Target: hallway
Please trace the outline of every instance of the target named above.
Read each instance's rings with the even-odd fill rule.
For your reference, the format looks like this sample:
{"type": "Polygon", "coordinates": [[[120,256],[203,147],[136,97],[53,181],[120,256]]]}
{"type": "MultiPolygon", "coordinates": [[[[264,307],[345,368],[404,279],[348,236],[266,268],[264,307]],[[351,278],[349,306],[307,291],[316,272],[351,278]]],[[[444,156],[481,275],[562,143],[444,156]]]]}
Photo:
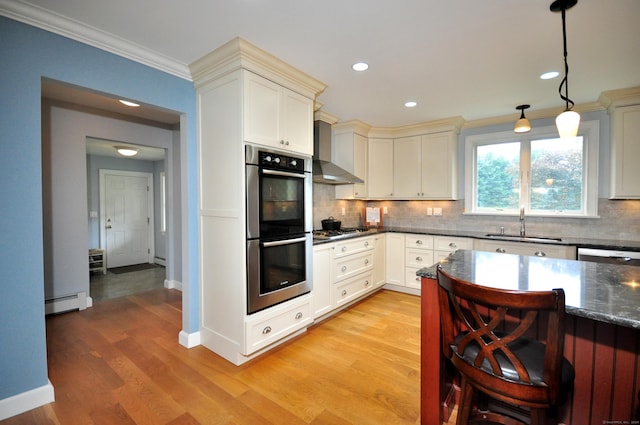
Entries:
{"type": "Polygon", "coordinates": [[[164,287],[164,282],[166,274],[166,270],[164,266],[155,265],[155,267],[149,269],[117,274],[108,269],[106,275],[94,273],[90,275],[90,294],[94,303],[104,300],[122,297],[164,287]]]}

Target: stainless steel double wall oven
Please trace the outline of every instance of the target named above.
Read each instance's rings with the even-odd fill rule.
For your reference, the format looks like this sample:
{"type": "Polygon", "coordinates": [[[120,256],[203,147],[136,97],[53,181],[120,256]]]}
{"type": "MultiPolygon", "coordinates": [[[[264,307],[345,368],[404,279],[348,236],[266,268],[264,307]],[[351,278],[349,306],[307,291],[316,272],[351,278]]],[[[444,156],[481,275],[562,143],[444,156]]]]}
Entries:
{"type": "Polygon", "coordinates": [[[250,314],[310,292],[312,288],[312,181],[311,175],[312,162],[310,157],[294,157],[282,152],[247,145],[245,150],[246,158],[247,212],[247,312],[250,314]]]}

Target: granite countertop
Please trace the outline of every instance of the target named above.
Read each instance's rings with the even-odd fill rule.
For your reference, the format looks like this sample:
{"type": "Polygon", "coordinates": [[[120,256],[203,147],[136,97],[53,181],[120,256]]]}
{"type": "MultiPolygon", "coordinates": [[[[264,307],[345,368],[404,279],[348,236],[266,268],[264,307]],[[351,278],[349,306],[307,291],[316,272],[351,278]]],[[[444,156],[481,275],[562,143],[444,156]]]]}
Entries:
{"type": "MultiPolygon", "coordinates": [[[[478,239],[499,240],[532,243],[541,243],[546,244],[575,246],[579,248],[591,248],[617,250],[640,251],[640,240],[617,240],[588,238],[562,238],[562,240],[536,240],[508,237],[501,238],[487,236],[487,232],[478,232],[463,230],[435,229],[407,227],[383,227],[371,229],[368,231],[339,236],[340,240],[358,237],[369,236],[376,233],[382,233],[386,232],[397,233],[429,234],[430,235],[456,237],[462,237],[478,239]]],[[[315,239],[314,245],[333,242],[337,239],[325,239],[319,240],[315,239]]]]}
{"type": "MultiPolygon", "coordinates": [[[[555,288],[563,288],[565,292],[566,310],[568,314],[640,330],[640,267],[547,258],[465,250],[459,250],[440,262],[444,270],[458,278],[484,286],[517,290],[549,290],[555,288]]],[[[418,270],[417,276],[435,279],[437,265],[418,270]]]]}

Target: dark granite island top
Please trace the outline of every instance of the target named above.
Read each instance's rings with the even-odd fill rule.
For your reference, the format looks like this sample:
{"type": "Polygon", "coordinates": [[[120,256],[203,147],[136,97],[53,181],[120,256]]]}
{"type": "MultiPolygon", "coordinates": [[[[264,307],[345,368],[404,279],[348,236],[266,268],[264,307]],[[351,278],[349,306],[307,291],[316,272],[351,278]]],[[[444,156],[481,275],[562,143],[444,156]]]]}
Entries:
{"type": "MultiPolygon", "coordinates": [[[[640,329],[640,267],[615,265],[569,260],[525,256],[477,251],[459,250],[441,262],[444,270],[456,277],[484,286],[517,290],[549,290],[555,288],[564,288],[567,313],[594,320],[636,329],[640,329]]],[[[417,272],[418,276],[435,279],[436,275],[436,265],[421,269],[417,272]]]]}
{"type": "MultiPolygon", "coordinates": [[[[570,399],[558,409],[557,423],[589,424],[614,423],[640,423],[640,267],[616,265],[465,250],[460,250],[441,261],[444,270],[456,277],[484,286],[522,290],[547,290],[560,287],[565,291],[567,312],[564,355],[574,366],[576,377],[570,399]]],[[[439,424],[447,420],[456,393],[455,376],[446,370],[440,343],[440,324],[435,265],[418,271],[421,281],[421,409],[422,423],[439,424]]]]}

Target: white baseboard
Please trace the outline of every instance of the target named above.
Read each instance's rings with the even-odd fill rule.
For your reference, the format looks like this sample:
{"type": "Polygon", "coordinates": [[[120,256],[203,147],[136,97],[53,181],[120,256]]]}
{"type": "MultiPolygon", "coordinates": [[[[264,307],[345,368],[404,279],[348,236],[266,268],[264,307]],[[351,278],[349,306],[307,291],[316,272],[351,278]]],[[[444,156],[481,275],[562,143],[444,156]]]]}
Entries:
{"type": "Polygon", "coordinates": [[[164,287],[168,289],[174,289],[178,290],[182,292],[182,283],[178,281],[174,280],[165,280],[164,283],[164,287]]]}
{"type": "Polygon", "coordinates": [[[201,344],[201,337],[200,332],[195,332],[190,334],[183,331],[179,332],[179,344],[187,348],[192,348],[201,344]]]}
{"type": "Polygon", "coordinates": [[[156,257],[154,259],[154,263],[162,266],[166,267],[166,260],[164,258],[156,257]]]}
{"type": "Polygon", "coordinates": [[[50,381],[48,381],[47,385],[0,400],[0,421],[36,408],[55,401],[54,388],[50,381]]]}
{"type": "Polygon", "coordinates": [[[75,310],[83,310],[92,305],[92,298],[87,296],[86,292],[80,292],[73,295],[47,300],[45,300],[45,314],[52,314],[75,310]]]}

